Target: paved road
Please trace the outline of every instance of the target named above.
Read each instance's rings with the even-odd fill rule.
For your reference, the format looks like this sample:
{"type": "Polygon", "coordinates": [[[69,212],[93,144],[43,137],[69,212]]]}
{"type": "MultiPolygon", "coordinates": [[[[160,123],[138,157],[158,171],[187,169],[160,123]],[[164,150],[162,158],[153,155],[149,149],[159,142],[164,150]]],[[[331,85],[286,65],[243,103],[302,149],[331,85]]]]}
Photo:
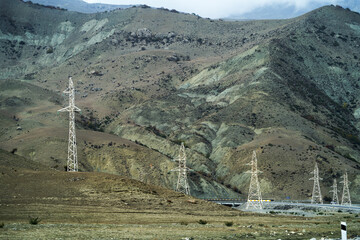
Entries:
{"type": "MultiPolygon", "coordinates": [[[[360,206],[358,205],[353,205],[349,206],[347,205],[319,204],[315,204],[299,202],[277,201],[264,200],[265,205],[274,205],[272,206],[279,205],[289,205],[301,207],[315,207],[328,208],[345,209],[349,209],[353,210],[360,211],[360,206]]],[[[228,206],[232,206],[236,207],[241,205],[245,203],[247,199],[205,199],[205,200],[228,206]]]]}
{"type": "Polygon", "coordinates": [[[271,202],[268,204],[275,205],[289,205],[305,207],[307,206],[310,207],[317,207],[330,208],[347,209],[356,210],[360,211],[360,206],[356,205],[350,205],[352,206],[346,205],[342,205],[324,204],[317,204],[301,203],[297,203],[281,202],[277,202],[273,201],[275,202],[271,202]]]}

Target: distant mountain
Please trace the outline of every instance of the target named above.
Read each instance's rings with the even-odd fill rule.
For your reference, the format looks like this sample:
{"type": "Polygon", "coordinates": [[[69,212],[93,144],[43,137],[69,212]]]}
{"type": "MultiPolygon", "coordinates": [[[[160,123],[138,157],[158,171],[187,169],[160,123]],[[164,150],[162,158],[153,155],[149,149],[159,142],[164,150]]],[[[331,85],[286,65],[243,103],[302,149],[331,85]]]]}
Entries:
{"type": "Polygon", "coordinates": [[[348,8],[352,10],[353,11],[360,12],[360,2],[357,0],[343,0],[338,3],[338,4],[344,7],[344,8],[348,8]]]}
{"type": "MultiPolygon", "coordinates": [[[[237,15],[232,15],[225,19],[237,20],[241,19],[242,20],[265,19],[285,19],[297,17],[306,13],[312,10],[324,6],[320,3],[316,2],[314,3],[310,3],[307,8],[299,9],[292,5],[287,5],[281,4],[268,6],[266,5],[262,7],[255,9],[252,11],[237,15]]],[[[343,0],[337,3],[344,8],[348,8],[353,11],[360,12],[360,5],[358,0],[343,0]]]]}
{"type": "MultiPolygon", "coordinates": [[[[265,6],[255,9],[252,11],[237,15],[232,15],[223,19],[230,20],[244,20],[267,19],[285,19],[297,17],[306,13],[312,10],[324,6],[320,3],[316,2],[314,3],[310,3],[308,7],[300,10],[294,6],[281,4],[276,5],[272,4],[271,6],[265,6]]],[[[25,2],[30,2],[36,3],[47,6],[53,6],[73,11],[85,13],[92,13],[109,11],[120,8],[125,9],[135,5],[119,5],[96,3],[91,4],[86,2],[82,0],[22,0],[25,2]]],[[[348,8],[353,11],[360,12],[360,5],[358,0],[342,0],[337,3],[344,8],[348,8]]]]}
{"type": "MultiPolygon", "coordinates": [[[[132,5],[117,5],[105,4],[97,3],[91,4],[81,0],[31,0],[32,1],[30,2],[36,3],[47,6],[53,6],[65,9],[72,11],[75,11],[85,13],[92,13],[109,11],[120,8],[123,9],[128,8],[134,6],[132,5]]],[[[23,0],[28,3],[30,0],[23,0]]]]}

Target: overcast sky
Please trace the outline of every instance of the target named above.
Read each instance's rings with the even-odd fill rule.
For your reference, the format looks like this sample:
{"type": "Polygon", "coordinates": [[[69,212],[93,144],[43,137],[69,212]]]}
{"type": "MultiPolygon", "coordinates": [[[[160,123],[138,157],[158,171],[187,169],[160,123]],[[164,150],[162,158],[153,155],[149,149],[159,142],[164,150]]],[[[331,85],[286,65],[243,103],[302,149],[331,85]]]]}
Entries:
{"type": "Polygon", "coordinates": [[[224,18],[234,16],[240,16],[255,11],[260,8],[265,8],[273,9],[282,8],[296,12],[303,13],[324,5],[337,4],[347,7],[347,3],[360,5],[360,0],[84,0],[89,3],[103,3],[123,5],[145,4],[156,8],[164,7],[170,9],[175,9],[182,12],[191,13],[195,13],[203,17],[218,18],[224,18]]]}

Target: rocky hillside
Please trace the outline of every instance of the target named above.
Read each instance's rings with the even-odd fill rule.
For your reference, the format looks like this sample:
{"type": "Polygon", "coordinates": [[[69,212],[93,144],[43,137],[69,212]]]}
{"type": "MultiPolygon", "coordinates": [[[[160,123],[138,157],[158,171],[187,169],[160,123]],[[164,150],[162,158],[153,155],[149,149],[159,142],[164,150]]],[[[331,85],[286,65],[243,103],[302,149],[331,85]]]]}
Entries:
{"type": "Polygon", "coordinates": [[[190,186],[194,196],[205,197],[246,196],[250,176],[246,173],[252,150],[258,151],[261,185],[264,197],[277,198],[307,199],[311,196],[312,182],[308,180],[315,161],[319,162],[324,197],[330,197],[328,191],[334,178],[338,178],[347,170],[349,174],[351,192],[354,200],[360,200],[359,102],[359,76],[358,66],[360,31],[360,15],[342,8],[330,6],[321,8],[295,19],[263,21],[229,22],[201,18],[195,15],[183,14],[173,11],[140,7],[95,14],[82,14],[42,7],[27,2],[4,0],[5,8],[1,8],[0,47],[2,88],[0,93],[1,133],[0,147],[8,151],[16,150],[17,154],[63,171],[66,160],[67,119],[65,114],[56,115],[56,110],[66,103],[66,99],[61,97],[60,90],[65,89],[68,76],[73,76],[77,91],[77,104],[83,112],[77,117],[80,167],[84,171],[101,171],[129,177],[174,189],[176,174],[169,171],[177,165],[172,160],[176,155],[182,141],[187,146],[188,164],[194,170],[190,175],[190,186]]]}
{"type": "MultiPolygon", "coordinates": [[[[220,212],[226,215],[240,215],[229,208],[193,198],[161,187],[144,184],[135,180],[103,173],[69,173],[52,170],[45,166],[19,156],[0,150],[1,194],[0,219],[9,222],[24,222],[29,216],[36,216],[49,223],[70,223],[74,222],[89,223],[112,223],[137,223],[145,220],[144,214],[156,215],[169,214],[163,218],[169,219],[171,213],[178,215],[180,211],[196,212],[200,215],[206,213],[210,215],[220,212]]],[[[8,234],[2,230],[1,236],[8,234]]]]}

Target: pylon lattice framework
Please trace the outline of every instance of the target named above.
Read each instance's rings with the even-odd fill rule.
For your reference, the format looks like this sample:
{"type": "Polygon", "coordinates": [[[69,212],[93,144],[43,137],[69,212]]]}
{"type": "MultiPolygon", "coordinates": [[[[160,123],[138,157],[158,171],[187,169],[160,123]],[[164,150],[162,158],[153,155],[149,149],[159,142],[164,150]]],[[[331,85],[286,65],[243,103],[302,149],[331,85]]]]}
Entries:
{"type": "Polygon", "coordinates": [[[348,175],[346,171],[342,178],[344,179],[339,183],[343,183],[344,185],[343,184],[343,189],[341,205],[351,205],[351,201],[349,189],[349,186],[348,186],[350,182],[348,180],[348,175]]]}
{"type": "Polygon", "coordinates": [[[312,197],[311,204],[317,203],[316,204],[320,203],[321,205],[323,202],[320,188],[320,184],[319,182],[323,179],[319,177],[319,172],[318,165],[319,164],[315,163],[315,167],[313,172],[311,173],[314,174],[314,177],[313,177],[308,180],[314,180],[314,183],[312,197]]]}
{"type": "Polygon", "coordinates": [[[183,143],[181,143],[178,158],[174,160],[179,162],[179,166],[171,171],[178,171],[178,178],[177,182],[176,191],[189,195],[190,195],[190,190],[187,178],[187,173],[189,170],[186,165],[186,157],[185,148],[183,143]]]}
{"type": "Polygon", "coordinates": [[[252,159],[250,163],[246,165],[251,165],[251,170],[250,172],[248,171],[247,173],[251,173],[250,185],[248,195],[248,199],[246,205],[246,209],[263,209],[262,197],[261,196],[260,185],[258,179],[258,173],[260,173],[260,172],[257,168],[257,160],[256,153],[257,152],[253,151],[252,159]]]}
{"type": "Polygon", "coordinates": [[[69,133],[68,148],[67,169],[68,172],[77,172],[78,170],[77,148],[76,140],[75,125],[75,112],[80,112],[81,110],[77,107],[75,105],[75,91],[72,79],[70,76],[69,81],[69,85],[67,89],[63,91],[64,94],[68,94],[69,96],[69,106],[68,106],[57,111],[60,112],[69,112],[69,133]]]}
{"type": "Polygon", "coordinates": [[[334,179],[333,186],[332,185],[332,190],[330,190],[330,194],[332,191],[333,195],[332,199],[331,204],[339,204],[338,196],[337,181],[338,180],[334,179]]]}

